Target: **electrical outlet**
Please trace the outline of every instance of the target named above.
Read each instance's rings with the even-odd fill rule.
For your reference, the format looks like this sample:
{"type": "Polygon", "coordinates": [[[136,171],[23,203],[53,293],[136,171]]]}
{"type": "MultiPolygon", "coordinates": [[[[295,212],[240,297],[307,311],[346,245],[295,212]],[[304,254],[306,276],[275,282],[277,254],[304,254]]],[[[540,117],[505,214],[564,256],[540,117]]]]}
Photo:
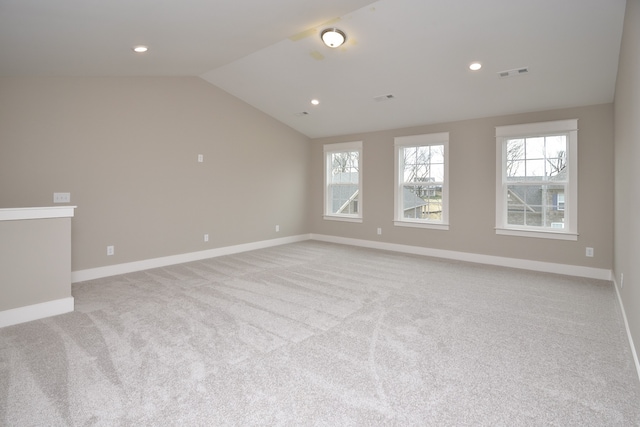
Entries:
{"type": "Polygon", "coordinates": [[[114,255],[114,246],[107,246],[107,256],[111,256],[114,255]]]}
{"type": "Polygon", "coordinates": [[[275,227],[275,231],[278,232],[280,231],[280,229],[279,225],[276,225],[275,227]]]}
{"type": "Polygon", "coordinates": [[[586,257],[594,257],[594,249],[590,247],[587,247],[586,250],[586,257]]]}
{"type": "Polygon", "coordinates": [[[380,228],[377,228],[377,234],[380,235],[382,234],[382,228],[378,227],[380,228]]]}
{"type": "Polygon", "coordinates": [[[209,236],[208,234],[204,234],[204,242],[208,242],[209,240],[209,236]]]}
{"type": "Polygon", "coordinates": [[[70,193],[53,193],[53,202],[56,203],[70,203],[70,193]]]}
{"type": "Polygon", "coordinates": [[[197,158],[198,162],[202,162],[201,163],[204,161],[204,155],[202,154],[198,154],[197,158]]]}

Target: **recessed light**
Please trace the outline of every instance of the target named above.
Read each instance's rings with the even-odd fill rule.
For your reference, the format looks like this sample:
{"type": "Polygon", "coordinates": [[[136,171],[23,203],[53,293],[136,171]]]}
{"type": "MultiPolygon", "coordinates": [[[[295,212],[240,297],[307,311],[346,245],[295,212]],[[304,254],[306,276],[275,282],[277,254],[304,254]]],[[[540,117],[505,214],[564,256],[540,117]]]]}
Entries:
{"type": "Polygon", "coordinates": [[[311,102],[312,105],[319,105],[319,103],[320,103],[318,99],[312,99],[311,102]]]}
{"type": "Polygon", "coordinates": [[[477,71],[481,69],[482,67],[481,63],[477,62],[474,62],[469,65],[469,69],[473,71],[477,71]]]}
{"type": "Polygon", "coordinates": [[[135,52],[138,53],[144,53],[148,51],[148,47],[146,46],[140,45],[139,46],[135,46],[131,49],[135,52]]]}

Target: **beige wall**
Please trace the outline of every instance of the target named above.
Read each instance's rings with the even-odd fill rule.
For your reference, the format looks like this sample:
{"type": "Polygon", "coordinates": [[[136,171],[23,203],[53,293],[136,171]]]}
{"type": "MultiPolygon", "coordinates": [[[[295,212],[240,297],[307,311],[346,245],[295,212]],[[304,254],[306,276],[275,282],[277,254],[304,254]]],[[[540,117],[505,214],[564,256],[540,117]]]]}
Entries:
{"type": "Polygon", "coordinates": [[[56,218],[54,219],[39,219],[0,221],[0,258],[1,262],[0,275],[0,312],[2,311],[71,297],[71,244],[70,240],[71,218],[56,218]]]}
{"type": "Polygon", "coordinates": [[[638,222],[640,209],[640,176],[639,172],[640,158],[640,0],[628,0],[626,12],[618,73],[614,108],[615,114],[615,249],[614,274],[619,285],[624,274],[624,286],[620,291],[636,350],[640,355],[640,222],[638,222]]]}
{"type": "Polygon", "coordinates": [[[463,121],[379,132],[318,139],[312,141],[312,169],[311,232],[321,234],[463,252],[598,268],[611,270],[613,260],[613,219],[610,213],[613,205],[613,105],[607,104],[593,106],[463,121]],[[579,208],[578,219],[579,237],[577,242],[507,236],[495,235],[495,191],[496,157],[495,126],[578,118],[579,208]],[[394,137],[434,132],[449,132],[450,225],[448,231],[393,226],[393,203],[394,137]],[[363,224],[323,220],[323,144],[363,140],[363,224]],[[594,247],[595,257],[585,258],[585,247],[594,247]],[[382,236],[376,235],[377,227],[383,227],[382,236]]]}
{"type": "Polygon", "coordinates": [[[71,205],[78,205],[72,222],[72,270],[79,270],[301,234],[308,232],[306,196],[309,160],[309,139],[199,78],[0,78],[0,208],[52,205],[52,192],[71,192],[71,205]],[[115,245],[115,256],[106,256],[106,245],[115,245]],[[204,163],[197,163],[197,154],[204,154],[204,163]],[[203,242],[203,233],[209,233],[209,242],[203,242]],[[275,225],[280,225],[280,233],[275,233],[275,225]]]}

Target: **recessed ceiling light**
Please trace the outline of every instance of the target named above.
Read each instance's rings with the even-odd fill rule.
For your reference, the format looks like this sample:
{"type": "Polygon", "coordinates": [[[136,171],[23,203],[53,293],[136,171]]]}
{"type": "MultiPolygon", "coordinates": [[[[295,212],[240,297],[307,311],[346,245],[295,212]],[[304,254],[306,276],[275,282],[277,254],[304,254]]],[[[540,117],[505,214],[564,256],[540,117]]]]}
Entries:
{"type": "Polygon", "coordinates": [[[139,45],[140,46],[135,46],[132,48],[134,52],[139,53],[144,53],[148,51],[148,47],[147,46],[139,45]]]}
{"type": "Polygon", "coordinates": [[[315,105],[319,105],[320,101],[319,103],[319,100],[315,99],[312,99],[311,102],[311,104],[315,105]]]}
{"type": "Polygon", "coordinates": [[[474,62],[469,65],[470,70],[475,71],[477,71],[481,69],[482,67],[481,63],[477,62],[474,62]]]}

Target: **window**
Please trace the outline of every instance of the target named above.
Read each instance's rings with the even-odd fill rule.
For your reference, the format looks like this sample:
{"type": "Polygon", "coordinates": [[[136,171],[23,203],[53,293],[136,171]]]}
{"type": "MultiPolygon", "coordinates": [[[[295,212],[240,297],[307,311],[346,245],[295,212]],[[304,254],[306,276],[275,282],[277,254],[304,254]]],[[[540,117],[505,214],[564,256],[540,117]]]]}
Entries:
{"type": "Polygon", "coordinates": [[[496,127],[497,148],[496,211],[496,234],[577,240],[577,119],[550,122],[496,127]]]}
{"type": "Polygon", "coordinates": [[[394,141],[395,149],[395,225],[403,226],[444,229],[448,229],[448,145],[449,133],[444,133],[396,137],[394,141]]]}
{"type": "Polygon", "coordinates": [[[324,219],[358,222],[362,222],[362,181],[361,177],[362,169],[361,165],[362,157],[362,141],[348,143],[330,144],[324,145],[325,161],[325,188],[324,219]]]}

